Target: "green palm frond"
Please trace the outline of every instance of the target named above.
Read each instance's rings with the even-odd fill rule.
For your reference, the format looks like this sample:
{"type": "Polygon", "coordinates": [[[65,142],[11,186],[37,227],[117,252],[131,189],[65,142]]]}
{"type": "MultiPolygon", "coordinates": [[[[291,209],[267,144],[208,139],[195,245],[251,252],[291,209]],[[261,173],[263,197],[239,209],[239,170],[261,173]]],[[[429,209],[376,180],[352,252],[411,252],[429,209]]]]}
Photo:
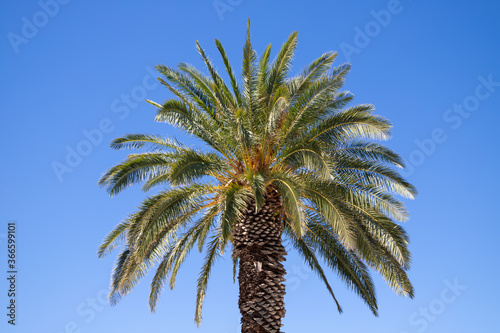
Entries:
{"type": "Polygon", "coordinates": [[[328,180],[331,175],[331,171],[327,162],[330,159],[325,156],[323,148],[315,142],[300,142],[289,146],[280,154],[278,163],[276,163],[276,168],[279,168],[283,166],[287,166],[294,170],[301,170],[304,168],[312,172],[321,179],[328,180]]]}
{"type": "Polygon", "coordinates": [[[297,97],[314,82],[323,75],[329,70],[334,61],[337,56],[337,53],[329,52],[324,54],[317,59],[313,61],[303,73],[299,76],[295,77],[296,83],[291,90],[291,94],[292,98],[297,97]]]}
{"type": "Polygon", "coordinates": [[[302,189],[299,180],[293,174],[277,170],[271,174],[269,183],[276,186],[278,188],[281,195],[285,212],[295,234],[300,238],[304,231],[303,220],[304,222],[303,215],[304,211],[301,199],[302,189]]]}
{"type": "Polygon", "coordinates": [[[371,277],[367,268],[356,254],[355,250],[349,250],[337,239],[334,229],[330,227],[327,223],[323,222],[320,216],[312,214],[308,214],[308,218],[310,223],[310,232],[306,235],[305,239],[315,247],[318,254],[323,258],[330,268],[337,272],[339,278],[345,282],[370,308],[375,315],[377,315],[377,309],[375,289],[371,277]]]}
{"type": "Polygon", "coordinates": [[[291,63],[297,43],[297,39],[298,33],[294,31],[288,38],[283,45],[279,53],[276,58],[271,65],[269,71],[269,75],[267,81],[267,94],[266,99],[268,102],[271,101],[276,91],[283,83],[291,67],[291,63]]]}
{"type": "Polygon", "coordinates": [[[392,169],[388,167],[375,162],[345,156],[341,159],[332,159],[332,161],[337,161],[332,169],[338,180],[342,179],[346,183],[352,182],[356,184],[376,187],[389,193],[395,193],[406,198],[413,198],[417,193],[416,188],[406,181],[396,172],[392,169]]]}
{"type": "Polygon", "coordinates": [[[130,226],[132,222],[129,218],[117,225],[108,235],[100,246],[97,253],[99,258],[102,258],[113,251],[113,250],[123,242],[124,242],[126,237],[126,233],[130,226]]]}
{"type": "Polygon", "coordinates": [[[196,304],[195,321],[199,327],[201,323],[202,319],[202,308],[203,304],[206,294],[207,284],[210,273],[216,260],[219,255],[220,244],[220,235],[215,235],[210,243],[208,247],[206,256],[198,280],[196,300],[196,304]]]}
{"type": "Polygon", "coordinates": [[[197,40],[196,43],[197,49],[202,58],[209,72],[214,83],[213,87],[216,95],[220,104],[220,108],[225,110],[230,109],[234,109],[237,105],[232,94],[223,80],[216,70],[215,67],[202,48],[197,40]]]}
{"type": "Polygon", "coordinates": [[[174,139],[171,139],[156,135],[140,134],[128,134],[124,136],[113,140],[110,145],[112,149],[138,149],[146,147],[155,151],[181,151],[187,148],[181,143],[174,139]]]}
{"type": "Polygon", "coordinates": [[[198,89],[199,96],[194,99],[197,105],[208,113],[212,119],[216,120],[216,109],[218,106],[218,101],[215,93],[213,90],[214,83],[211,78],[207,76],[196,68],[190,64],[182,63],[182,62],[178,64],[178,69],[183,72],[192,79],[193,85],[198,89]]]}
{"type": "Polygon", "coordinates": [[[341,160],[347,157],[350,159],[357,158],[366,161],[370,161],[390,164],[402,169],[405,167],[403,159],[396,154],[395,152],[388,148],[375,142],[370,142],[359,140],[351,141],[339,145],[330,151],[333,156],[333,159],[337,160],[341,160]]]}
{"type": "MultiPolygon", "coordinates": [[[[210,95],[207,96],[206,92],[203,88],[203,85],[198,84],[197,80],[192,78],[193,77],[192,73],[184,74],[170,67],[158,64],[157,69],[172,85],[162,80],[159,81],[166,86],[173,93],[182,100],[194,102],[192,103],[186,103],[194,110],[196,105],[197,107],[210,113],[215,111],[215,106],[212,99],[209,99],[210,95]]],[[[204,84],[211,84],[206,78],[204,84]]],[[[181,64],[181,70],[183,67],[181,64]]]]}
{"type": "Polygon", "coordinates": [[[259,96],[265,96],[267,89],[267,84],[269,77],[269,66],[270,66],[269,62],[271,51],[271,44],[268,45],[262,54],[260,58],[258,71],[257,76],[257,90],[259,96]]]}
{"type": "Polygon", "coordinates": [[[242,78],[243,88],[243,94],[244,104],[251,131],[256,131],[255,122],[256,114],[258,106],[257,93],[257,56],[255,51],[252,46],[250,38],[250,21],[248,19],[246,41],[243,50],[242,78]]]}
{"type": "Polygon", "coordinates": [[[243,104],[239,86],[236,77],[228,59],[224,49],[222,45],[218,39],[215,40],[215,41],[224,63],[227,72],[230,78],[232,88],[236,99],[236,103],[235,107],[241,108],[243,104]]]}
{"type": "Polygon", "coordinates": [[[119,282],[124,273],[125,269],[124,268],[124,264],[127,259],[129,255],[129,249],[125,248],[118,257],[115,263],[112,274],[111,279],[111,284],[109,296],[109,300],[111,305],[115,305],[121,298],[120,292],[118,291],[119,287],[119,282]]]}
{"type": "Polygon", "coordinates": [[[169,171],[169,177],[168,181],[174,186],[179,185],[189,184],[205,176],[221,177],[229,172],[227,164],[219,155],[212,152],[205,153],[192,150],[189,150],[175,156],[175,160],[172,164],[169,171]]]}
{"type": "Polygon", "coordinates": [[[343,311],[340,305],[335,296],[332,288],[329,283],[323,270],[313,250],[307,244],[304,239],[298,238],[291,236],[293,243],[294,247],[298,252],[304,259],[311,269],[313,271],[318,274],[318,275],[324,283],[327,289],[337,305],[337,309],[339,313],[342,313],[343,311]]]}
{"type": "Polygon", "coordinates": [[[347,248],[354,248],[354,233],[352,229],[352,222],[348,215],[344,213],[334,195],[330,192],[324,190],[321,186],[317,186],[313,181],[305,189],[305,195],[313,206],[311,211],[316,212],[321,215],[324,220],[335,230],[338,238],[347,248]]]}
{"type": "Polygon", "coordinates": [[[391,125],[387,120],[381,117],[372,115],[373,106],[369,105],[361,105],[349,108],[340,112],[330,115],[311,127],[304,139],[311,141],[318,140],[326,144],[337,143],[341,143],[350,140],[362,139],[363,138],[385,140],[390,137],[391,125]]]}
{"type": "Polygon", "coordinates": [[[403,267],[398,262],[396,258],[386,249],[382,246],[378,246],[378,242],[361,226],[358,233],[357,232],[358,238],[357,249],[364,261],[378,272],[395,292],[396,291],[399,295],[404,296],[414,297],[414,289],[403,267]]]}
{"type": "Polygon", "coordinates": [[[253,169],[249,169],[247,175],[247,180],[250,186],[253,196],[255,200],[255,213],[264,205],[265,201],[266,185],[265,176],[259,171],[255,172],[253,169]]]}
{"type": "MultiPolygon", "coordinates": [[[[156,309],[159,298],[169,273],[171,273],[170,288],[173,289],[175,285],[175,278],[179,268],[196,241],[201,235],[205,226],[211,224],[207,218],[203,218],[179,238],[177,238],[170,244],[157,268],[156,272],[151,284],[151,291],[149,299],[149,304],[152,311],[156,309]]],[[[213,216],[208,216],[208,219],[213,219],[213,216]]]]}
{"type": "Polygon", "coordinates": [[[147,153],[133,154],[129,155],[125,161],[113,167],[102,176],[98,183],[99,186],[105,187],[109,194],[113,196],[117,194],[126,188],[136,183],[146,181],[168,171],[171,160],[171,154],[158,152],[157,153],[151,152],[153,153],[147,153]]]}
{"type": "Polygon", "coordinates": [[[234,183],[227,186],[223,194],[220,199],[224,204],[221,216],[219,228],[221,232],[220,241],[220,251],[222,255],[226,246],[231,237],[233,226],[235,223],[241,219],[243,211],[246,208],[250,192],[248,190],[234,183]]]}

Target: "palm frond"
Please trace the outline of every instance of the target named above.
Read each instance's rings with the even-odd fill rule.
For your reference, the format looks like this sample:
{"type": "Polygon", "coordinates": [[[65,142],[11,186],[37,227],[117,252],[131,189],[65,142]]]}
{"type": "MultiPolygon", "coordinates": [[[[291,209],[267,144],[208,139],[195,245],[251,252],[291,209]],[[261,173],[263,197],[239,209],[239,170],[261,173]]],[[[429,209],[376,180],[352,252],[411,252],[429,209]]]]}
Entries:
{"type": "Polygon", "coordinates": [[[243,86],[243,94],[244,104],[247,111],[247,115],[251,131],[255,132],[255,114],[257,110],[257,102],[256,98],[257,90],[257,70],[256,66],[257,56],[255,51],[252,46],[250,36],[250,21],[248,19],[246,39],[243,50],[242,78],[243,86]]]}
{"type": "Polygon", "coordinates": [[[341,313],[343,312],[342,308],[338,302],[331,287],[323,270],[318,260],[315,255],[313,250],[310,249],[306,242],[302,239],[295,238],[293,234],[290,237],[296,250],[301,254],[305,261],[314,272],[318,274],[318,275],[324,283],[326,287],[336,304],[338,312],[341,313]]]}
{"type": "Polygon", "coordinates": [[[126,237],[126,233],[130,226],[132,222],[133,215],[116,226],[108,235],[104,240],[100,246],[97,253],[99,258],[102,258],[113,251],[114,248],[124,242],[126,237]]]}
{"type": "Polygon", "coordinates": [[[206,294],[207,282],[216,259],[219,255],[220,241],[220,233],[214,236],[208,247],[206,256],[198,279],[196,300],[196,304],[195,321],[199,327],[201,323],[202,319],[202,310],[203,304],[206,294]]]}
{"type": "Polygon", "coordinates": [[[156,152],[158,153],[142,153],[129,155],[126,160],[108,170],[101,178],[98,183],[98,186],[105,187],[109,194],[113,196],[117,194],[126,188],[136,183],[146,181],[168,171],[172,160],[170,153],[156,152]]]}
{"type": "Polygon", "coordinates": [[[274,94],[278,87],[282,85],[285,80],[287,74],[291,67],[291,63],[293,56],[297,43],[297,39],[298,33],[294,31],[288,38],[283,45],[279,53],[276,58],[271,65],[267,82],[267,94],[266,98],[268,106],[270,100],[272,100],[274,94]]]}
{"type": "Polygon", "coordinates": [[[218,39],[216,39],[215,42],[223,60],[227,72],[230,78],[231,84],[236,100],[236,105],[234,105],[238,108],[242,106],[242,100],[240,90],[237,81],[236,77],[228,59],[224,49],[222,45],[218,39]]]}
{"type": "Polygon", "coordinates": [[[184,150],[188,148],[181,143],[174,139],[171,139],[156,135],[140,134],[127,134],[127,135],[113,140],[110,145],[112,149],[138,149],[146,147],[155,151],[175,151],[184,150]]]}
{"type": "Polygon", "coordinates": [[[330,268],[337,272],[338,276],[345,282],[347,286],[357,294],[370,308],[375,315],[377,315],[377,304],[375,290],[371,277],[367,268],[357,256],[355,250],[347,250],[333,235],[333,229],[316,216],[308,215],[310,232],[306,235],[305,239],[316,247],[317,251],[326,262],[330,268]]]}
{"type": "Polygon", "coordinates": [[[303,207],[300,198],[302,189],[299,182],[295,180],[293,175],[289,173],[275,171],[270,177],[269,183],[277,186],[282,199],[287,218],[292,226],[293,230],[299,239],[303,233],[303,207]]]}

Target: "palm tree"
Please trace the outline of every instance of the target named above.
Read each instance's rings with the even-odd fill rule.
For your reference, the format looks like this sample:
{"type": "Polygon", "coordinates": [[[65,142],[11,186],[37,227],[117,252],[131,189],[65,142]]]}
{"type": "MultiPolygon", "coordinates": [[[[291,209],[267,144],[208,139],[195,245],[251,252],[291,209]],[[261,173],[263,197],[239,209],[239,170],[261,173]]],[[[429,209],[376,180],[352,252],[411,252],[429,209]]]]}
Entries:
{"type": "Polygon", "coordinates": [[[411,198],[416,194],[415,188],[403,179],[392,167],[403,167],[403,161],[396,153],[375,141],[389,139],[391,125],[386,119],[373,114],[374,106],[365,104],[347,107],[353,98],[350,92],[340,90],[350,69],[349,63],[332,68],[336,53],[325,53],[315,60],[298,76],[288,77],[298,33],[291,34],[274,60],[270,61],[271,44],[267,47],[259,58],[252,47],[248,24],[246,42],[243,49],[242,81],[238,82],[220,41],[215,41],[229,78],[226,84],[200,45],[195,43],[209,74],[204,74],[189,64],[180,63],[176,69],[162,65],[156,67],[163,77],[158,80],[176,97],[161,104],[150,101],[158,110],[155,120],[176,126],[204,143],[203,149],[193,149],[173,139],[155,135],[131,134],[116,139],[110,144],[113,149],[147,148],[151,151],[132,154],[104,174],[99,182],[113,196],[133,183],[142,183],[144,192],[159,187],[165,188],[144,201],[136,212],[115,227],[100,246],[98,254],[101,258],[116,246],[125,243],[113,269],[110,296],[112,305],[130,291],[153,266],[158,265],[151,284],[149,305],[154,312],[161,292],[168,279],[170,288],[174,287],[179,268],[195,245],[206,254],[197,285],[195,322],[199,325],[209,276],[217,257],[222,256],[228,247],[232,250],[233,278],[238,274],[242,332],[279,332],[284,315],[285,271],[282,263],[285,259],[284,241],[299,254],[324,283],[341,313],[341,308],[327,279],[323,266],[333,270],[377,315],[377,301],[369,268],[376,270],[398,294],[413,297],[413,288],[406,273],[410,263],[407,234],[398,223],[409,218],[404,206],[394,195],[411,198]]]}

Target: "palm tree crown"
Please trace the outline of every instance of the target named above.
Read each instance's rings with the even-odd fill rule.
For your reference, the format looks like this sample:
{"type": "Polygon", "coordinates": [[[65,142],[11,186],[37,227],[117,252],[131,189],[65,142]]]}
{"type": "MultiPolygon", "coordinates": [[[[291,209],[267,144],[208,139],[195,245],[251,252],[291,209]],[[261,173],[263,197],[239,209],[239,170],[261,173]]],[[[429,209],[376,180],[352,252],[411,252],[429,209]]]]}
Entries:
{"type": "MultiPolygon", "coordinates": [[[[162,77],[158,80],[175,96],[162,104],[148,101],[158,108],[155,120],[173,125],[199,139],[207,148],[193,149],[171,138],[156,135],[130,134],[114,140],[110,146],[115,149],[134,149],[149,148],[148,152],[132,154],[104,174],[99,182],[113,196],[133,183],[143,183],[144,191],[164,187],[160,192],[146,199],[135,212],[115,227],[100,246],[98,255],[102,257],[118,245],[123,245],[112,274],[110,299],[112,303],[129,292],[150,269],[157,265],[151,285],[150,306],[153,311],[166,281],[173,289],[179,268],[195,245],[206,254],[198,281],[195,320],[199,323],[209,275],[216,259],[231,245],[235,272],[244,251],[235,252],[235,247],[249,245],[241,236],[249,232],[259,234],[259,220],[245,230],[249,216],[266,216],[276,239],[284,239],[318,275],[341,310],[327,279],[323,266],[333,270],[377,315],[377,303],[369,267],[377,271],[398,294],[413,297],[413,288],[406,273],[410,263],[407,234],[398,223],[409,219],[405,206],[393,196],[413,198],[417,190],[397,173],[393,167],[404,167],[402,159],[393,151],[375,141],[389,139],[391,126],[386,119],[373,114],[374,106],[366,104],[349,106],[353,95],[341,89],[351,65],[332,66],[337,53],[325,53],[315,60],[298,76],[288,77],[298,33],[291,34],[273,61],[270,60],[271,45],[258,58],[252,46],[248,29],[243,52],[242,80],[238,81],[220,42],[215,41],[229,78],[226,84],[198,42],[196,47],[206,66],[208,76],[187,63],[180,63],[177,69],[162,65],[156,66],[162,77]]],[[[274,324],[265,325],[266,313],[255,321],[271,332],[274,324]]],[[[251,249],[282,245],[266,243],[265,237],[251,249]]],[[[239,304],[243,315],[254,313],[247,305],[239,304]]],[[[285,252],[278,247],[276,263],[282,260],[285,252]]],[[[278,310],[276,318],[284,316],[284,311],[278,310]]],[[[282,293],[274,301],[282,303],[282,293]]]]}

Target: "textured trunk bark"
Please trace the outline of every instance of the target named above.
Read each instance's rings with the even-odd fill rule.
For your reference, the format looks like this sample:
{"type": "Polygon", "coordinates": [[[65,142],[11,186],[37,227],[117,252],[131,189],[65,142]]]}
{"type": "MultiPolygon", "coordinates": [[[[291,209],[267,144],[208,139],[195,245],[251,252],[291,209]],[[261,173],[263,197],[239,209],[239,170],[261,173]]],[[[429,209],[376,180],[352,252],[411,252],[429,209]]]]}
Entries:
{"type": "Polygon", "coordinates": [[[276,192],[271,192],[267,197],[265,203],[257,213],[255,213],[255,203],[249,204],[243,219],[236,225],[233,235],[233,256],[239,257],[239,306],[241,314],[242,333],[280,333],[281,321],[285,314],[284,302],[285,288],[284,282],[285,270],[281,262],[285,260],[286,251],[282,244],[282,237],[283,224],[281,216],[281,204],[276,192]]]}

